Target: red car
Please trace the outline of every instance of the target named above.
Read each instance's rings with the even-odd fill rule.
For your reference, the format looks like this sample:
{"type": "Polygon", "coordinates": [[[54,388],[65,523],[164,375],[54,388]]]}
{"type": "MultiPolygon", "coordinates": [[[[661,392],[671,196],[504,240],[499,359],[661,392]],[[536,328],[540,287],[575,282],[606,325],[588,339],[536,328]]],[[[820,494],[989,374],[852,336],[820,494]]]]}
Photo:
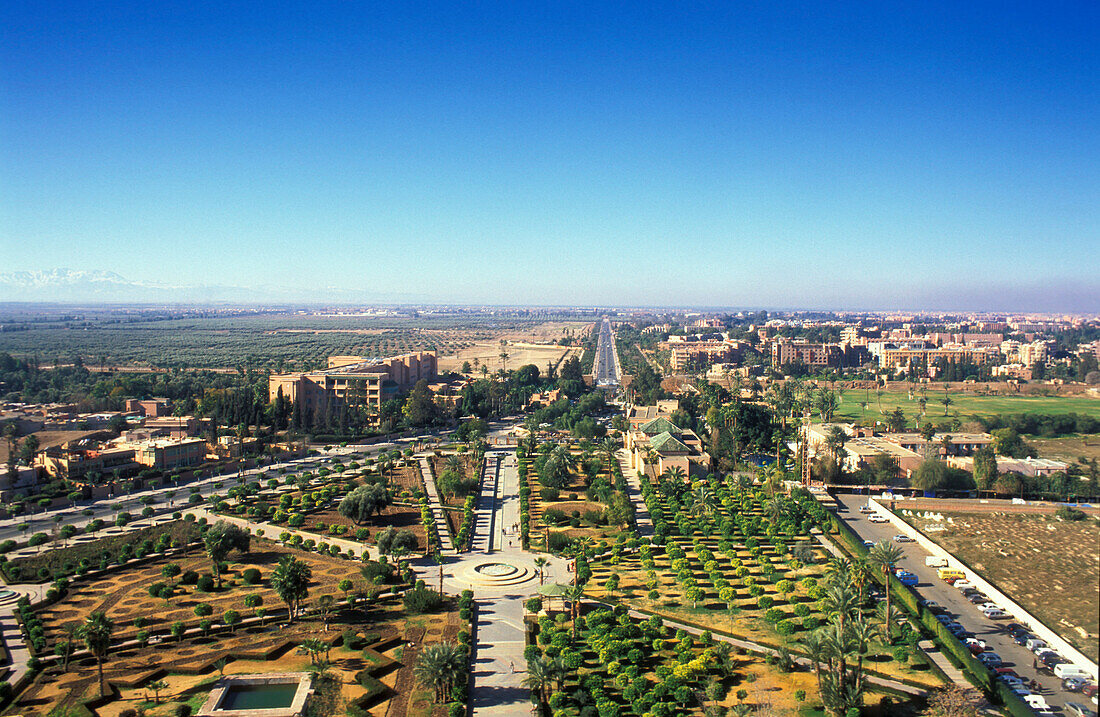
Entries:
{"type": "Polygon", "coordinates": [[[1006,667],[998,667],[993,670],[996,674],[1000,675],[1004,675],[1019,678],[1020,677],[1012,668],[1006,667]]]}

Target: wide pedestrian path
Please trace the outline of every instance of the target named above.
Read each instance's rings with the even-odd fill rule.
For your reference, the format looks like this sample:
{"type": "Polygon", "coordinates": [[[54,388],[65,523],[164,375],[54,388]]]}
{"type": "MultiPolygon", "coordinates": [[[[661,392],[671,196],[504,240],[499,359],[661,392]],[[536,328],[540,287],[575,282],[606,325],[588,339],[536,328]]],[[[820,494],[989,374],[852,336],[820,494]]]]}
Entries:
{"type": "Polygon", "coordinates": [[[419,464],[429,505],[440,541],[441,549],[444,554],[455,554],[456,552],[449,527],[436,485],[433,471],[428,457],[422,454],[419,458],[419,464]]]}
{"type": "Polygon", "coordinates": [[[627,494],[632,502],[635,512],[635,521],[639,537],[648,539],[654,535],[654,529],[650,513],[642,495],[641,483],[636,471],[629,468],[628,461],[628,454],[626,449],[620,449],[617,454],[621,469],[627,485],[627,494]]]}

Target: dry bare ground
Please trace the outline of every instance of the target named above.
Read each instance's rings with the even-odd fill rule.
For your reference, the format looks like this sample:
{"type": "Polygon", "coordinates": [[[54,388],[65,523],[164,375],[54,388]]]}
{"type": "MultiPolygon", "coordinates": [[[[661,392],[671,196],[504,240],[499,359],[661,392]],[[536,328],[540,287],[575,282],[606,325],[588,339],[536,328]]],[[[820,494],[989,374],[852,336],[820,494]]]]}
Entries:
{"type": "Polygon", "coordinates": [[[940,527],[927,533],[931,538],[964,561],[1030,612],[1077,647],[1092,660],[1097,660],[1100,624],[1100,524],[1093,518],[1069,523],[1051,515],[944,513],[952,522],[916,521],[923,530],[931,524],[940,527]]]}

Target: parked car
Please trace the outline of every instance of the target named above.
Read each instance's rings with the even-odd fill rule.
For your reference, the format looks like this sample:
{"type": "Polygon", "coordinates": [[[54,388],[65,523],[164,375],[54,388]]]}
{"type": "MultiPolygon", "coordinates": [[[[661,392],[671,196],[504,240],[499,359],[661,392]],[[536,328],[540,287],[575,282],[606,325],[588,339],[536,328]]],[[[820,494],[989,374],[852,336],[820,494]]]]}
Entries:
{"type": "Polygon", "coordinates": [[[995,603],[986,601],[986,602],[978,604],[979,609],[983,610],[999,610],[1003,612],[1003,610],[1000,606],[995,603]]]}
{"type": "Polygon", "coordinates": [[[1073,717],[1097,717],[1097,712],[1078,702],[1067,702],[1065,705],[1065,712],[1073,717]]]}
{"type": "Polygon", "coordinates": [[[935,619],[942,624],[947,625],[954,622],[954,618],[950,615],[942,613],[935,615],[935,619]]]}
{"type": "Polygon", "coordinates": [[[989,619],[1006,619],[1010,616],[1008,613],[996,607],[983,609],[983,615],[989,619]]]}
{"type": "Polygon", "coordinates": [[[968,588],[977,589],[974,584],[966,580],[955,580],[952,584],[956,589],[960,590],[960,592],[968,588]]]}
{"type": "Polygon", "coordinates": [[[1054,651],[1048,651],[1039,656],[1039,660],[1042,666],[1053,673],[1053,669],[1058,665],[1068,662],[1054,651]]]}
{"type": "Polygon", "coordinates": [[[1036,654],[1042,649],[1048,649],[1049,645],[1042,639],[1035,637],[1027,641],[1026,646],[1029,650],[1036,654]]]}
{"type": "Polygon", "coordinates": [[[973,593],[966,596],[969,602],[978,605],[983,604],[988,601],[988,598],[984,595],[980,593],[973,593]]]}
{"type": "Polygon", "coordinates": [[[1001,666],[1003,662],[1002,658],[996,653],[991,651],[987,651],[977,655],[977,659],[988,667],[993,668],[1001,666]]]}
{"type": "Polygon", "coordinates": [[[893,541],[899,543],[915,542],[914,539],[906,535],[898,534],[893,537],[893,541]]]}
{"type": "Polygon", "coordinates": [[[1088,683],[1087,679],[1080,677],[1068,677],[1062,680],[1062,689],[1069,692],[1081,692],[1088,683]]]}
{"type": "Polygon", "coordinates": [[[868,522],[880,524],[883,523],[888,523],[890,520],[886,517],[876,513],[876,514],[869,516],[868,518],[868,522]]]}
{"type": "Polygon", "coordinates": [[[982,652],[987,649],[987,643],[983,640],[975,637],[966,639],[965,642],[968,645],[975,645],[981,648],[982,652]]]}
{"type": "Polygon", "coordinates": [[[1031,695],[1025,698],[1025,702],[1034,710],[1047,709],[1049,710],[1049,706],[1041,695],[1031,695]]]}
{"type": "Polygon", "coordinates": [[[964,572],[958,569],[948,568],[944,567],[937,570],[937,576],[942,580],[962,579],[966,577],[964,572]]]}
{"type": "Polygon", "coordinates": [[[914,586],[918,584],[919,580],[917,576],[913,573],[904,570],[899,572],[895,575],[903,585],[910,586],[914,586]]]}
{"type": "Polygon", "coordinates": [[[864,505],[859,508],[859,512],[862,514],[873,514],[875,511],[870,505],[864,505]]]}
{"type": "Polygon", "coordinates": [[[926,556],[925,560],[925,564],[927,567],[944,568],[949,564],[947,558],[936,556],[926,556]]]}
{"type": "Polygon", "coordinates": [[[930,612],[934,615],[941,615],[947,612],[946,608],[933,601],[921,600],[920,604],[924,606],[926,610],[930,612]]]}
{"type": "Polygon", "coordinates": [[[874,542],[870,540],[864,540],[862,544],[866,547],[872,547],[874,546],[874,542]]]}
{"type": "Polygon", "coordinates": [[[1019,645],[1026,646],[1027,641],[1035,637],[1029,633],[1024,632],[1018,634],[1013,637],[1014,642],[1019,645]]]}

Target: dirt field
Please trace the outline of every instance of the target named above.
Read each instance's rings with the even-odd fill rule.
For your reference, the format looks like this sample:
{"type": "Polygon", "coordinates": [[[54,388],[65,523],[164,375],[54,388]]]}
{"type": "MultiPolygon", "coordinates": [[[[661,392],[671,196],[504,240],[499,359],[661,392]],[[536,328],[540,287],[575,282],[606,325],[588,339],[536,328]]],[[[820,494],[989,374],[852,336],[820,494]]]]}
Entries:
{"type": "MultiPolygon", "coordinates": [[[[548,362],[558,363],[580,349],[547,344],[519,343],[510,342],[505,349],[509,356],[507,363],[508,367],[513,369],[526,364],[533,364],[539,367],[540,372],[545,372],[548,362]]],[[[499,356],[502,348],[498,342],[477,342],[453,354],[439,357],[439,371],[458,371],[466,360],[474,367],[475,358],[478,366],[485,365],[491,373],[503,367],[499,356]]],[[[473,374],[480,375],[480,369],[476,368],[473,374]]]]}
{"type": "MultiPolygon", "coordinates": [[[[39,450],[43,450],[61,445],[70,441],[77,440],[84,437],[98,434],[103,432],[102,430],[98,431],[81,431],[39,431],[34,434],[38,439],[40,443],[39,450]]],[[[0,462],[6,465],[8,458],[8,442],[5,440],[0,442],[0,462]]],[[[24,440],[26,438],[21,436],[20,441],[24,440]]]]}
{"type": "Polygon", "coordinates": [[[922,529],[933,522],[939,529],[927,533],[931,538],[964,561],[1093,660],[1097,660],[1100,613],[1100,526],[1095,519],[1067,523],[1050,516],[1007,514],[943,513],[953,522],[915,521],[922,529]]]}
{"type": "Polygon", "coordinates": [[[1079,456],[1089,460],[1100,460],[1100,435],[1079,435],[1056,438],[1044,438],[1030,437],[1026,439],[1028,443],[1035,446],[1039,453],[1038,457],[1069,461],[1076,461],[1079,456]]]}

